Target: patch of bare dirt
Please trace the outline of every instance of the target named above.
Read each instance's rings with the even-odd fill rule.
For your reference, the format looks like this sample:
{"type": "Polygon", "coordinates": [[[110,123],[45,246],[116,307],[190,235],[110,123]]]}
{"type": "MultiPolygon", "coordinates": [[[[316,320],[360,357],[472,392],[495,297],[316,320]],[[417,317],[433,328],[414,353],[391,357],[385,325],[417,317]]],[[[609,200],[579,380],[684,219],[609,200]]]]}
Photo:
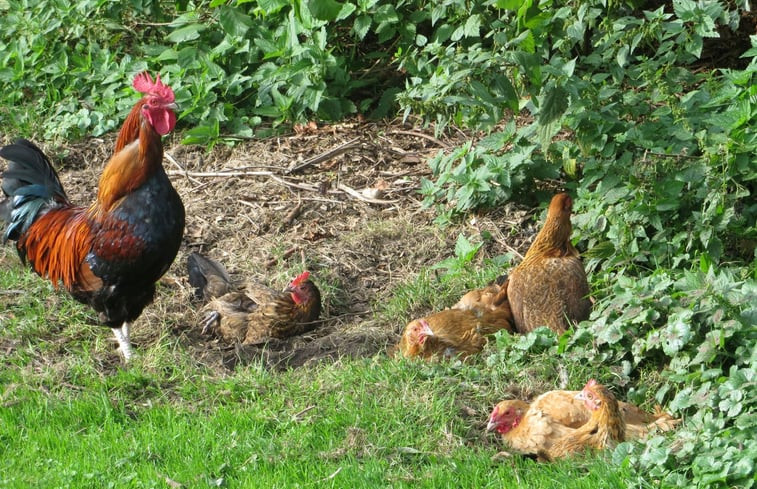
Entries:
{"type": "MultiPolygon", "coordinates": [[[[526,226],[525,232],[513,233],[533,215],[512,204],[443,230],[433,224],[434,212],[422,208],[419,191],[422,178],[431,176],[426,160],[438,151],[461,144],[466,136],[459,132],[438,140],[431,131],[398,123],[348,122],[324,127],[304,126],[296,134],[241,143],[231,147],[218,145],[210,153],[203,148],[180,145],[177,138],[167,139],[165,168],[183,200],[187,216],[184,241],[176,261],[162,281],[155,303],[147,308],[134,327],[133,338],[137,350],[150,346],[168,333],[189,350],[198,363],[223,370],[254,361],[278,370],[346,357],[369,356],[385,351],[387,346],[396,343],[401,329],[410,317],[390,323],[374,314],[375,305],[389,299],[397,285],[412,279],[422,269],[454,254],[455,239],[461,230],[470,236],[487,230],[494,237],[481,252],[484,257],[525,250],[537,227],[526,226]],[[223,263],[235,280],[257,280],[279,289],[303,269],[309,269],[324,298],[320,324],[314,331],[286,340],[273,340],[262,346],[230,345],[215,337],[201,334],[202,304],[193,301],[186,270],[186,256],[196,250],[223,263]]],[[[114,143],[111,136],[68,147],[59,172],[70,200],[86,205],[94,199],[98,177],[114,143]]]]}

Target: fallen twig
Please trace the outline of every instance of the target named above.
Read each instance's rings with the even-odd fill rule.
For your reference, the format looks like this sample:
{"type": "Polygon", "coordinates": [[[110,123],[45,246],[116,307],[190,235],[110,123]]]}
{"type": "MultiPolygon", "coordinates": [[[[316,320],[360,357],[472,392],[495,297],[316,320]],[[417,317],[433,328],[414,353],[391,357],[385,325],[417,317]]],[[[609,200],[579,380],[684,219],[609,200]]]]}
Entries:
{"type": "Polygon", "coordinates": [[[393,204],[398,202],[398,200],[386,200],[376,199],[364,196],[359,192],[353,189],[342,183],[340,183],[337,188],[357,199],[363,201],[375,204],[386,205],[393,204]]]}
{"type": "Polygon", "coordinates": [[[524,256],[517,250],[509,245],[509,244],[502,242],[505,247],[512,253],[521,259],[521,261],[523,260],[524,256]]]}
{"type": "Polygon", "coordinates": [[[340,466],[337,470],[330,475],[324,478],[312,482],[311,484],[317,484],[334,478],[342,469],[340,466]]]}
{"type": "Polygon", "coordinates": [[[286,173],[289,174],[299,171],[309,166],[323,162],[341,154],[356,146],[359,138],[355,138],[341,145],[316,156],[312,157],[293,167],[287,170],[286,173]]]}
{"type": "Polygon", "coordinates": [[[316,192],[320,192],[320,189],[317,187],[312,185],[300,184],[288,181],[274,175],[272,174],[268,176],[275,181],[287,186],[298,189],[307,191],[316,192]]]}
{"type": "Polygon", "coordinates": [[[281,222],[279,228],[279,232],[285,227],[290,225],[294,220],[301,213],[302,209],[302,203],[298,202],[296,206],[289,211],[281,222]]]}
{"type": "Polygon", "coordinates": [[[286,180],[277,176],[273,172],[267,171],[248,171],[226,170],[222,170],[217,172],[180,172],[170,171],[166,173],[169,175],[176,174],[189,176],[190,177],[206,177],[210,178],[231,177],[258,176],[263,176],[268,177],[277,182],[290,187],[313,192],[319,192],[318,187],[310,185],[294,183],[286,180]]]}
{"type": "Polygon", "coordinates": [[[17,295],[26,294],[27,292],[22,290],[14,289],[9,289],[5,290],[0,290],[0,295],[17,295]]]}
{"type": "Polygon", "coordinates": [[[414,131],[398,130],[393,130],[387,134],[400,134],[404,135],[415,136],[423,138],[433,142],[438,145],[444,148],[448,148],[449,145],[432,136],[422,133],[414,131]]]}
{"type": "Polygon", "coordinates": [[[299,421],[300,417],[304,414],[313,409],[317,406],[311,405],[294,414],[293,417],[294,420],[299,421]]]}
{"type": "Polygon", "coordinates": [[[216,172],[196,172],[188,171],[184,172],[168,171],[167,175],[185,175],[195,177],[224,177],[247,176],[270,176],[274,173],[270,171],[240,171],[233,169],[223,170],[216,172]]]}
{"type": "MultiPolygon", "coordinates": [[[[296,245],[286,250],[283,254],[281,258],[286,259],[290,257],[297,249],[296,245]]],[[[277,257],[273,257],[266,262],[265,265],[266,268],[270,268],[278,262],[278,258],[277,257]]]]}

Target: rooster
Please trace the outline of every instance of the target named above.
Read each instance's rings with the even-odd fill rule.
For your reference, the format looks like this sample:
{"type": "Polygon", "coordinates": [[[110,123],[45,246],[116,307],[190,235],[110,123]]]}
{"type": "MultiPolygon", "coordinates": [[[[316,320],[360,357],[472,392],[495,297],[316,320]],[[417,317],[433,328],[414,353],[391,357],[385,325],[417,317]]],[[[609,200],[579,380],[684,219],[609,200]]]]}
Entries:
{"type": "Polygon", "coordinates": [[[197,253],[191,253],[187,260],[190,282],[195,288],[195,295],[210,298],[210,302],[206,307],[209,313],[203,323],[203,334],[214,327],[225,340],[245,344],[261,344],[269,338],[285,338],[312,330],[315,326],[321,310],[321,299],[319,289],[309,278],[310,274],[306,271],[297,276],[283,291],[279,292],[258,284],[248,283],[243,291],[236,290],[222,265],[197,253]]]}
{"type": "Polygon", "coordinates": [[[144,95],[133,107],[119,132],[114,153],[100,177],[96,199],[89,207],[79,207],[69,201],[56,172],[46,155],[30,141],[22,139],[0,149],[0,157],[9,161],[7,170],[3,173],[2,190],[6,198],[0,206],[0,215],[7,223],[3,239],[15,241],[19,257],[42,277],[49,279],[56,288],[61,285],[77,300],[94,308],[103,324],[112,328],[125,362],[129,362],[133,355],[130,339],[130,326],[154,298],[156,281],[166,272],[177,254],[183,235],[185,216],[183,204],[162,167],[163,151],[161,137],[173,130],[176,120],[173,90],[157,77],[154,81],[148,73],[140,73],[133,79],[133,87],[144,95]]]}
{"type": "Polygon", "coordinates": [[[560,193],[553,197],[549,206],[545,223],[520,264],[510,272],[507,293],[517,332],[526,333],[540,326],[547,326],[558,334],[562,333],[568,328],[569,321],[582,321],[589,317],[591,306],[588,282],[579,253],[570,241],[572,200],[568,194],[560,193]]]}
{"type": "Polygon", "coordinates": [[[474,306],[468,306],[464,309],[458,308],[447,309],[410,322],[406,327],[396,349],[402,356],[429,359],[438,355],[463,358],[481,351],[487,343],[486,336],[501,330],[512,331],[510,310],[505,300],[504,306],[493,308],[474,306]]]}

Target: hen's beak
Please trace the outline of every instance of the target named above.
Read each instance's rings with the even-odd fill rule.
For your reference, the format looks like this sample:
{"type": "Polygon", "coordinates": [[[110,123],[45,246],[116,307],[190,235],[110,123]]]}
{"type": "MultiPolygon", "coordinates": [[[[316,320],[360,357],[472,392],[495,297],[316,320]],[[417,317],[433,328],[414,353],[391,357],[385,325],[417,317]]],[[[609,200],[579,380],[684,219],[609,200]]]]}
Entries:
{"type": "Polygon", "coordinates": [[[488,422],[486,430],[488,432],[494,430],[498,426],[498,422],[494,420],[490,419],[488,422]]]}
{"type": "Polygon", "coordinates": [[[423,334],[427,336],[434,336],[434,333],[428,324],[425,320],[421,320],[419,321],[422,327],[421,332],[423,334]]]}
{"type": "Polygon", "coordinates": [[[579,391],[579,393],[574,396],[575,399],[580,400],[585,400],[584,392],[583,391],[579,391]]]}

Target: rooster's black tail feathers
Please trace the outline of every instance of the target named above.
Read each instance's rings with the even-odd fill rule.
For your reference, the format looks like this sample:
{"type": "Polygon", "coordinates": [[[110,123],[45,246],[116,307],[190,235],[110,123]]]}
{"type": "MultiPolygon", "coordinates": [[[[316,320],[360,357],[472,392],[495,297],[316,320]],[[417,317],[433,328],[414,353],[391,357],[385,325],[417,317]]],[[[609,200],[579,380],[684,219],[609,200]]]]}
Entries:
{"type": "Polygon", "coordinates": [[[2,175],[2,190],[6,198],[0,205],[0,218],[8,223],[3,236],[3,241],[19,239],[43,211],[47,209],[70,204],[58,176],[47,157],[36,145],[25,139],[18,139],[12,144],[0,148],[0,157],[9,161],[8,167],[2,175]]]}

